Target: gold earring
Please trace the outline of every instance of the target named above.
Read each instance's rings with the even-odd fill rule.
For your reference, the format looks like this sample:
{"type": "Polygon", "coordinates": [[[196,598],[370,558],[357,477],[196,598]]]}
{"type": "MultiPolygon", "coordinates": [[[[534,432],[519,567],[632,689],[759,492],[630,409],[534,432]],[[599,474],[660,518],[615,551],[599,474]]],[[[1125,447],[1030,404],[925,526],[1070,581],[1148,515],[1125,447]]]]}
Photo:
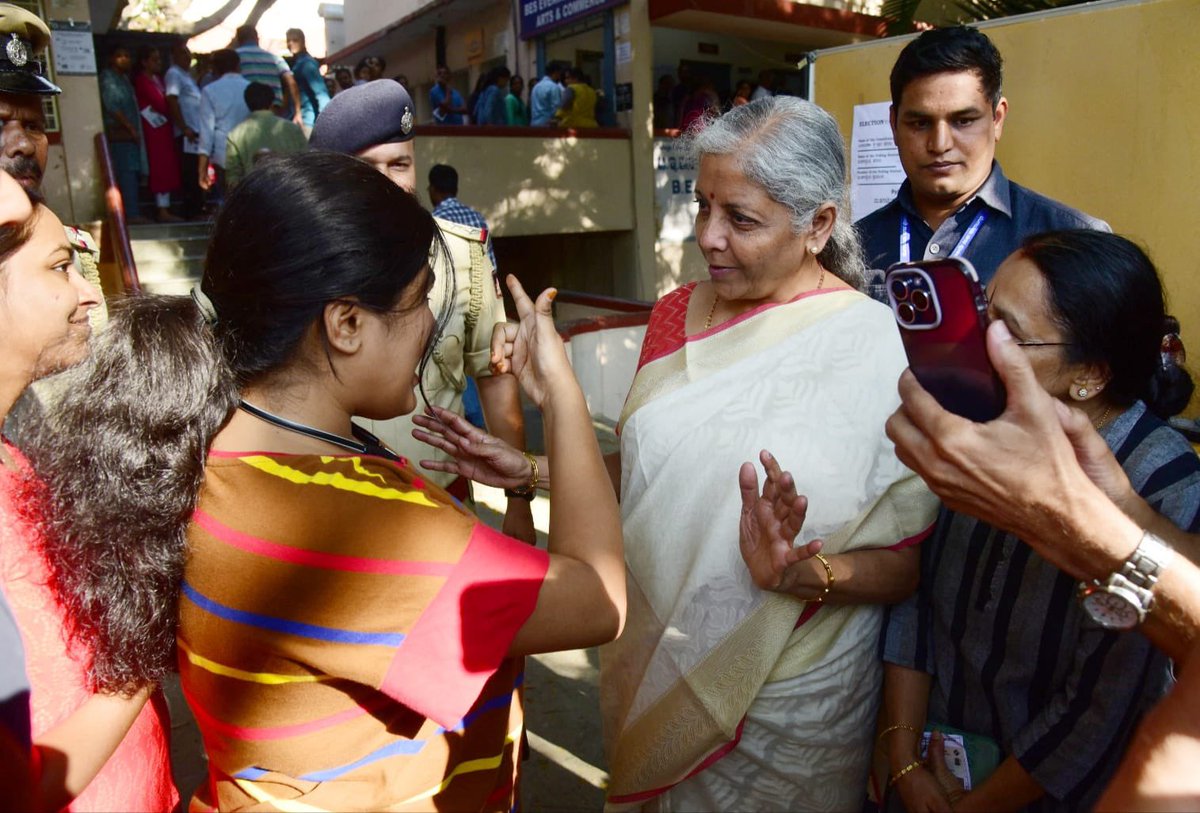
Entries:
{"type": "Polygon", "coordinates": [[[809,246],[808,250],[812,255],[816,256],[820,251],[818,247],[814,245],[815,246],[809,246]]]}

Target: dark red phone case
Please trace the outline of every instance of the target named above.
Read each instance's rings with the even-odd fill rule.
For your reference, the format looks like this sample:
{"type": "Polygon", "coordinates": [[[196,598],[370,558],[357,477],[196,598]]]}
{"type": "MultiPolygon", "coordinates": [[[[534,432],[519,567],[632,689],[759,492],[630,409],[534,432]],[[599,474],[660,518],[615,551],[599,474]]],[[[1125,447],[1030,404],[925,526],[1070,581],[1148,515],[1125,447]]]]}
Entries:
{"type": "Polygon", "coordinates": [[[990,421],[1000,415],[1005,408],[1005,390],[989,361],[986,346],[987,302],[975,271],[966,260],[953,258],[894,265],[888,269],[885,279],[889,302],[898,323],[910,366],[917,379],[945,409],[978,422],[990,421]]]}

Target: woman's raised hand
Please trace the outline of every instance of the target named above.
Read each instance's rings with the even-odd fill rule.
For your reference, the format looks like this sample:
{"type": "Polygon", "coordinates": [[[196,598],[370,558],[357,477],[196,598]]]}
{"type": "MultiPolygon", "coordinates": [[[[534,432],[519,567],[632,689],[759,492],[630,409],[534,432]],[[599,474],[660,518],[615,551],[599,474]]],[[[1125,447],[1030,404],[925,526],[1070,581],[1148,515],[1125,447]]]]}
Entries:
{"type": "Polygon", "coordinates": [[[517,488],[529,485],[532,472],[530,463],[523,453],[501,440],[475,427],[459,414],[434,406],[428,406],[425,414],[413,414],[413,422],[422,428],[412,430],[413,437],[452,456],[452,460],[421,460],[420,465],[427,470],[451,473],[484,484],[502,488],[517,488]]]}
{"type": "Polygon", "coordinates": [[[510,373],[516,376],[523,390],[539,408],[543,406],[547,393],[552,386],[565,380],[575,383],[563,343],[554,325],[551,304],[557,292],[554,288],[545,289],[533,303],[515,276],[509,274],[506,281],[515,303],[519,319],[518,324],[500,323],[494,327],[491,349],[491,369],[496,374],[510,373]]]}
{"type": "Polygon", "coordinates": [[[794,548],[793,544],[804,523],[807,509],[807,498],[798,494],[792,474],[782,470],[772,454],[764,450],[759,457],[768,476],[760,494],[756,469],[748,462],[743,464],[739,473],[739,483],[742,499],[739,533],[741,554],[757,586],[769,590],[781,590],[785,572],[789,566],[812,556],[821,550],[821,540],[814,540],[801,548],[794,548]]]}

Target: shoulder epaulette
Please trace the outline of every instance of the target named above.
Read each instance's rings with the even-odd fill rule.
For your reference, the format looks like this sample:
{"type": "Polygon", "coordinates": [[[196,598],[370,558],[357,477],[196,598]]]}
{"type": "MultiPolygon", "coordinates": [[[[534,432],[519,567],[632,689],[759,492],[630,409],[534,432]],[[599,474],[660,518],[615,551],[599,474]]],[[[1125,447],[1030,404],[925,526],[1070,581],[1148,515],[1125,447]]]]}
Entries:
{"type": "Polygon", "coordinates": [[[486,239],[486,232],[478,228],[457,223],[435,216],[435,221],[444,234],[451,234],[474,242],[483,243],[486,239]]]}
{"type": "Polygon", "coordinates": [[[64,226],[67,238],[72,247],[79,251],[84,251],[95,254],[99,254],[99,249],[93,237],[87,232],[72,226],[64,226]]]}

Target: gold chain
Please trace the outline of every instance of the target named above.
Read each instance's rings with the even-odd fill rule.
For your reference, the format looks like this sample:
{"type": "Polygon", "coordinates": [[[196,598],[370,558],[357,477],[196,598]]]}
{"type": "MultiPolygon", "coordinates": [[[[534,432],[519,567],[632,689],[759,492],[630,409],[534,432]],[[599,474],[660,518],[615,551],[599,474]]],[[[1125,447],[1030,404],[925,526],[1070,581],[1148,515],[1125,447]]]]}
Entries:
{"type": "Polygon", "coordinates": [[[1098,429],[1102,428],[1106,423],[1113,408],[1111,404],[1109,404],[1099,418],[1094,424],[1094,428],[1098,429]]]}
{"type": "MultiPolygon", "coordinates": [[[[714,293],[714,298],[704,324],[704,331],[710,330],[717,303],[721,300],[714,293]]],[[[822,289],[826,271],[825,267],[821,266],[817,285],[814,290],[818,290],[822,289]]]]}

